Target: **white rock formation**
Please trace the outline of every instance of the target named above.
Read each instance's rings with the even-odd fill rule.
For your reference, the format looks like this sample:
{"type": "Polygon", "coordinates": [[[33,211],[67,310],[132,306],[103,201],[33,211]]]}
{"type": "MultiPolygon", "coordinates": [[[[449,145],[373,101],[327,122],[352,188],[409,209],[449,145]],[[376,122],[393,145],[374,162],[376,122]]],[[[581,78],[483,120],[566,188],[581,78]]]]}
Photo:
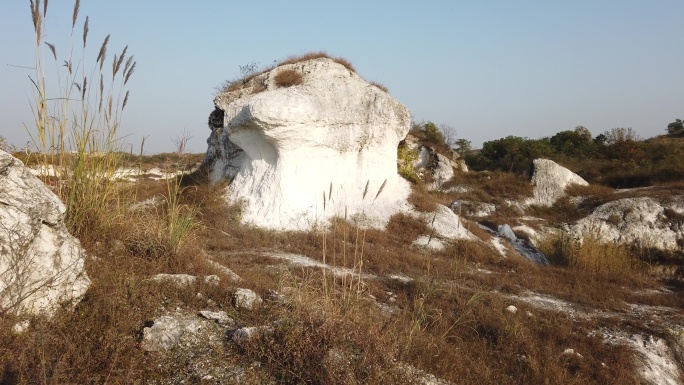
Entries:
{"type": "Polygon", "coordinates": [[[410,112],[394,98],[341,65],[329,59],[321,58],[281,66],[254,77],[241,89],[220,94],[215,100],[216,108],[209,119],[212,130],[204,166],[211,182],[232,178],[228,191],[230,199],[244,201],[242,221],[263,227],[277,229],[308,229],[335,215],[365,220],[364,224],[375,227],[383,227],[394,213],[407,210],[406,199],[410,192],[409,184],[397,174],[397,146],[409,130],[410,112]],[[278,87],[275,78],[278,72],[292,69],[303,75],[303,83],[289,87],[278,87]]]}
{"type": "Polygon", "coordinates": [[[10,313],[20,315],[42,315],[51,316],[63,304],[70,304],[80,299],[88,289],[90,282],[84,267],[86,255],[79,241],[68,233],[64,223],[66,209],[64,205],[22,162],[3,151],[0,151],[0,313],[10,313]]]}
{"type": "Polygon", "coordinates": [[[261,305],[263,301],[260,296],[253,291],[249,289],[242,288],[238,288],[235,292],[233,296],[233,303],[236,308],[251,310],[261,305]]]}
{"type": "Polygon", "coordinates": [[[435,212],[425,213],[420,213],[421,218],[425,221],[434,233],[435,235],[448,240],[465,239],[473,240],[477,239],[461,222],[460,217],[444,205],[437,205],[437,208],[435,212]]]}
{"type": "Polygon", "coordinates": [[[579,239],[589,236],[596,238],[603,242],[615,242],[625,244],[635,243],[644,247],[651,247],[663,250],[677,250],[680,246],[677,241],[684,239],[684,194],[664,200],[660,200],[652,197],[626,198],[609,202],[595,209],[589,216],[582,219],[571,227],[571,232],[579,239]]]}
{"type": "Polygon", "coordinates": [[[565,195],[565,190],[569,185],[576,184],[585,186],[589,184],[581,177],[569,170],[548,159],[535,159],[533,163],[534,170],[531,181],[534,186],[533,195],[535,196],[526,203],[549,207],[553,205],[557,200],[565,195]]]}

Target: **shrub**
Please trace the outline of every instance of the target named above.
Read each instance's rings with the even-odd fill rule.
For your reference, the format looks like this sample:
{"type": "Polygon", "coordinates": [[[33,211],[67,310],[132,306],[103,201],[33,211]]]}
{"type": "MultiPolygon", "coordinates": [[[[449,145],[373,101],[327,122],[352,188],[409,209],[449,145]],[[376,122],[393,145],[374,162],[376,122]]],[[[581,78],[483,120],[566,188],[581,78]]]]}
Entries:
{"type": "Polygon", "coordinates": [[[438,145],[446,145],[444,134],[440,131],[438,127],[432,122],[427,122],[423,127],[426,137],[425,139],[438,145]]]}
{"type": "Polygon", "coordinates": [[[398,158],[399,168],[398,173],[405,179],[415,184],[416,184],[421,182],[420,178],[416,172],[414,165],[418,158],[419,157],[417,149],[411,149],[406,143],[402,141],[398,148],[398,158]]]}
{"type": "Polygon", "coordinates": [[[288,87],[301,84],[303,81],[303,75],[297,71],[293,69],[286,69],[280,71],[275,75],[274,79],[277,86],[282,87],[288,87]]]}

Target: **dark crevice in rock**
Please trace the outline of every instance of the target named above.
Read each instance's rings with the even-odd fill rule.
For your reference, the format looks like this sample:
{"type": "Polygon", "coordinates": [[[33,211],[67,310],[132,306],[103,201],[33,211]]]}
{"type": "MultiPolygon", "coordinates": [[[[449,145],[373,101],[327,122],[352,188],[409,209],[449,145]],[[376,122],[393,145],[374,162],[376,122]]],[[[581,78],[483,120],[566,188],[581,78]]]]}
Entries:
{"type": "Polygon", "coordinates": [[[223,127],[224,121],[224,111],[217,107],[210,113],[208,120],[208,124],[210,128],[212,130],[223,127]]]}

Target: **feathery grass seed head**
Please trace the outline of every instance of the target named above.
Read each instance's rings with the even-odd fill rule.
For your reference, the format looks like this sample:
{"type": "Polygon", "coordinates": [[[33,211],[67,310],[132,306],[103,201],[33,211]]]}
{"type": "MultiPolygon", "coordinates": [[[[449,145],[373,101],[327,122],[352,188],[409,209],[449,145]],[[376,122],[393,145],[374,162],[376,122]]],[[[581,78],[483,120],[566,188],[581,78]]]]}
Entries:
{"type": "Polygon", "coordinates": [[[89,30],[89,18],[87,15],[84,23],[83,34],[83,46],[85,49],[86,45],[87,37],[89,30]]]}
{"type": "Polygon", "coordinates": [[[55,61],[57,60],[56,55],[56,50],[54,44],[48,43],[50,42],[46,42],[44,43],[48,46],[52,53],[55,60],[55,61]]]}
{"type": "MultiPolygon", "coordinates": [[[[74,28],[78,17],[78,15],[80,8],[80,0],[76,0],[75,2],[72,19],[72,29],[74,28]]],[[[46,1],[46,7],[47,5],[47,0],[46,1]]]]}

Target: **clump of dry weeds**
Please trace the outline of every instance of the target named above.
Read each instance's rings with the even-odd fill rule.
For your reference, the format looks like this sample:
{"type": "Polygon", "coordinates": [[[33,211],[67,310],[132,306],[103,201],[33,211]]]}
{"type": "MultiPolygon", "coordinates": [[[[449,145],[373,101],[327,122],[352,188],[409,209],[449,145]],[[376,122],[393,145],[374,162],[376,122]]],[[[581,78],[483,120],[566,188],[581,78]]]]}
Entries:
{"type": "Polygon", "coordinates": [[[303,83],[303,75],[299,72],[293,69],[286,69],[280,71],[275,75],[274,80],[277,86],[282,87],[289,87],[303,83]]]}

